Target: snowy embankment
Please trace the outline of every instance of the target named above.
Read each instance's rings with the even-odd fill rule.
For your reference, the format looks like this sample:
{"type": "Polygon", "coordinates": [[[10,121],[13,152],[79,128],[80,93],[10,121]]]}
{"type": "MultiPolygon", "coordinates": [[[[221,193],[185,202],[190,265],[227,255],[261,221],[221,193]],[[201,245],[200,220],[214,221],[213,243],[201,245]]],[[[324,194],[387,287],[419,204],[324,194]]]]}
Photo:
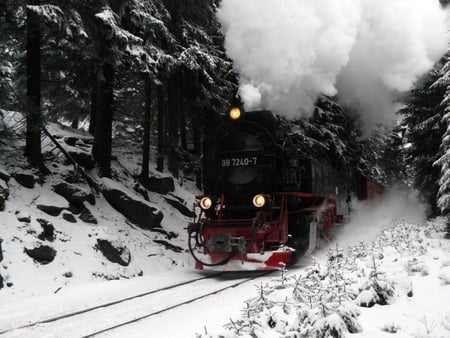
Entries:
{"type": "Polygon", "coordinates": [[[198,334],[199,337],[343,337],[353,332],[352,337],[450,337],[450,240],[444,239],[445,224],[442,218],[423,225],[416,225],[399,220],[381,231],[380,235],[372,242],[361,242],[347,248],[339,247],[338,242],[331,244],[326,255],[318,251],[318,258],[305,268],[297,271],[285,271],[280,277],[258,286],[254,297],[246,301],[240,318],[232,318],[221,328],[216,330],[206,327],[206,333],[198,334]]]}

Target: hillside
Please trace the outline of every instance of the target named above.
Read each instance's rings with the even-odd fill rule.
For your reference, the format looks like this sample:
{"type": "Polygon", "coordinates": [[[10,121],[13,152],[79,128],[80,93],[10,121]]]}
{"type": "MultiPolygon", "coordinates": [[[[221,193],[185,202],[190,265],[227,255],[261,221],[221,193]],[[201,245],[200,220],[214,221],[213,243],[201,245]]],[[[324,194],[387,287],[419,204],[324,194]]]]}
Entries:
{"type": "MultiPolygon", "coordinates": [[[[167,189],[172,191],[162,194],[147,190],[133,178],[139,167],[138,151],[131,144],[115,147],[112,179],[100,179],[95,174],[95,170],[88,170],[92,137],[86,133],[56,124],[51,124],[49,129],[66,151],[79,159],[83,157],[85,168],[75,168],[47,137],[44,141],[43,152],[48,173],[44,175],[41,171],[31,168],[22,156],[22,144],[13,137],[1,145],[0,157],[0,198],[4,200],[0,220],[1,253],[0,258],[0,292],[2,301],[23,298],[32,295],[55,293],[62,288],[81,284],[150,275],[154,272],[179,269],[192,269],[192,264],[188,254],[184,252],[187,235],[184,228],[192,218],[185,216],[191,213],[195,201],[191,191],[196,191],[193,183],[186,179],[180,187],[179,182],[150,168],[153,180],[148,186],[154,190],[167,189]],[[92,181],[90,186],[83,176],[84,171],[92,181]],[[105,196],[117,207],[112,207],[105,196]],[[146,215],[144,220],[138,214],[146,215]]],[[[5,118],[12,118],[12,113],[5,118]]]]}

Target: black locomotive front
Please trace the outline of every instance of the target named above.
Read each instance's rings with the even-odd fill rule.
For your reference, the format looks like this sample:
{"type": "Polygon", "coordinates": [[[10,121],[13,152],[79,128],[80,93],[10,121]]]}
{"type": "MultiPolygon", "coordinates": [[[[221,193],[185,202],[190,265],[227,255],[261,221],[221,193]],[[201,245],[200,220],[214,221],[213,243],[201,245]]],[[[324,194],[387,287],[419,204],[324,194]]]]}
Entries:
{"type": "Polygon", "coordinates": [[[235,116],[232,109],[230,116],[222,118],[220,122],[211,132],[205,143],[204,189],[206,194],[218,195],[225,192],[232,196],[253,195],[257,193],[266,193],[276,190],[279,180],[276,173],[283,156],[277,147],[275,128],[277,121],[275,116],[269,111],[250,112],[243,115],[241,110],[236,110],[235,116]]]}

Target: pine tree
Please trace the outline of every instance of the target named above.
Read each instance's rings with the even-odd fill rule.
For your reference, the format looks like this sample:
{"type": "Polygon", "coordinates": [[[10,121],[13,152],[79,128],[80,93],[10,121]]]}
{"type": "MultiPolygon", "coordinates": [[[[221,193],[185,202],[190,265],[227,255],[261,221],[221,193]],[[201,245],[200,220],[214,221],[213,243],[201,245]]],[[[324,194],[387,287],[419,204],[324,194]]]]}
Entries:
{"type": "Polygon", "coordinates": [[[438,192],[439,168],[433,165],[440,156],[439,154],[442,137],[445,131],[445,125],[443,121],[444,110],[441,104],[443,98],[445,94],[446,88],[436,81],[439,79],[439,71],[443,65],[443,60],[440,61],[430,73],[423,77],[417,86],[411,92],[408,98],[407,106],[399,112],[404,116],[402,124],[405,131],[406,153],[406,162],[408,166],[408,172],[413,181],[413,185],[421,195],[424,202],[428,203],[430,207],[430,214],[438,214],[436,197],[438,192]]]}
{"type": "Polygon", "coordinates": [[[10,110],[17,108],[18,98],[14,93],[15,87],[15,69],[17,64],[17,60],[19,60],[21,40],[24,33],[24,27],[20,23],[22,20],[20,8],[14,0],[4,0],[0,5],[0,25],[2,32],[0,35],[0,108],[10,110]]]}
{"type": "Polygon", "coordinates": [[[41,161],[41,130],[42,126],[41,107],[41,31],[39,14],[36,11],[39,4],[39,0],[31,0],[26,8],[27,21],[27,48],[26,52],[27,68],[27,91],[26,138],[25,153],[28,159],[33,166],[38,167],[41,161]]]}
{"type": "Polygon", "coordinates": [[[404,187],[408,185],[408,181],[406,169],[403,139],[404,129],[400,126],[396,126],[393,130],[389,132],[385,138],[385,147],[382,149],[380,159],[385,175],[387,186],[393,186],[404,187]]]}
{"type": "Polygon", "coordinates": [[[450,211],[450,61],[449,54],[447,54],[445,63],[439,73],[439,78],[433,85],[434,87],[445,88],[445,93],[441,105],[444,110],[443,123],[446,130],[442,138],[442,141],[440,145],[439,159],[434,162],[434,166],[440,169],[439,187],[437,195],[437,204],[442,214],[448,214],[450,211]]]}

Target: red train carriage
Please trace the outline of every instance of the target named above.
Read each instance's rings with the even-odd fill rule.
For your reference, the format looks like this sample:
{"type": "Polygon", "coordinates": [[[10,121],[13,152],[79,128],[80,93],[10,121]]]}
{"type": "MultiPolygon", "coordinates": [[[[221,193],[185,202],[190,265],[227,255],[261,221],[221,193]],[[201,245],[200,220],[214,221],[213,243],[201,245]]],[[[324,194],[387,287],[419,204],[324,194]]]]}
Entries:
{"type": "Polygon", "coordinates": [[[368,179],[359,174],[355,174],[356,187],[357,197],[360,200],[367,200],[369,201],[377,199],[381,195],[383,191],[383,187],[379,184],[368,179]]]}

